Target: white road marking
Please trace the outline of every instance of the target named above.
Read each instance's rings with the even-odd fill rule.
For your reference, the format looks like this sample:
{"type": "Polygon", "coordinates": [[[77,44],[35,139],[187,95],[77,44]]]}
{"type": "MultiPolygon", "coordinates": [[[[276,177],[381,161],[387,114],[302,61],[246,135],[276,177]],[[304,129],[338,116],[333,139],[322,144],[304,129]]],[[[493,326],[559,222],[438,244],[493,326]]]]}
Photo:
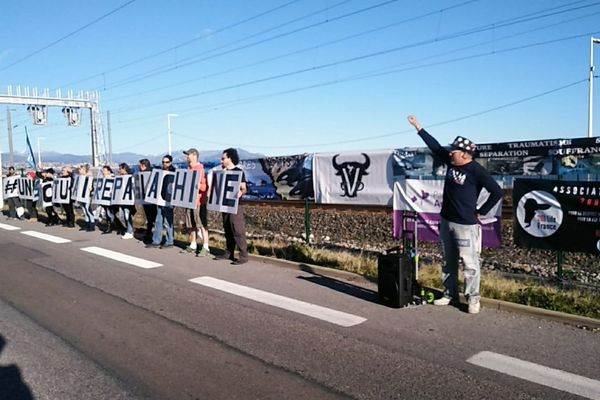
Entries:
{"type": "Polygon", "coordinates": [[[55,243],[59,244],[71,242],[71,240],[62,238],[60,237],[34,231],[21,231],[22,234],[37,238],[55,243]]]}
{"type": "Polygon", "coordinates": [[[305,302],[264,291],[232,283],[207,276],[190,279],[191,282],[219,290],[245,298],[305,315],[345,327],[354,326],[367,320],[361,317],[305,302]]]}
{"type": "Polygon", "coordinates": [[[519,378],[591,399],[600,400],[600,381],[584,377],[556,369],[518,359],[500,354],[487,351],[483,351],[474,355],[467,360],[469,363],[500,372],[512,376],[519,378]]]}
{"type": "Polygon", "coordinates": [[[8,230],[9,231],[18,230],[22,229],[20,227],[12,226],[13,225],[4,224],[0,223],[0,229],[8,230]]]}
{"type": "Polygon", "coordinates": [[[91,247],[82,248],[81,250],[115,260],[121,262],[147,269],[161,267],[161,264],[125,254],[121,253],[98,247],[93,246],[91,247]]]}

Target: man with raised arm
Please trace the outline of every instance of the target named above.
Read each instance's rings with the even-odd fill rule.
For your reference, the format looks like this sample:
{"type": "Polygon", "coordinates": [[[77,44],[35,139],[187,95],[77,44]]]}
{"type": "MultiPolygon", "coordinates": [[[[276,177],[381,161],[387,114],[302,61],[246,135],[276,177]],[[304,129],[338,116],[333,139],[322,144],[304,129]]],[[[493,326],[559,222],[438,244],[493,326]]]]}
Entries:
{"type": "Polygon", "coordinates": [[[468,313],[477,314],[480,310],[480,278],[481,226],[478,219],[487,214],[501,199],[504,192],[485,169],[472,158],[477,145],[465,137],[457,136],[452,143],[450,150],[446,149],[422,127],[416,117],[411,115],[407,121],[417,130],[418,134],[436,157],[447,166],[443,195],[443,202],[441,210],[440,234],[444,263],[442,270],[444,289],[444,296],[434,301],[435,305],[443,306],[458,301],[458,268],[459,260],[463,261],[464,283],[464,291],[469,304],[468,313]],[[478,209],[477,200],[483,187],[490,193],[486,202],[478,209]]]}

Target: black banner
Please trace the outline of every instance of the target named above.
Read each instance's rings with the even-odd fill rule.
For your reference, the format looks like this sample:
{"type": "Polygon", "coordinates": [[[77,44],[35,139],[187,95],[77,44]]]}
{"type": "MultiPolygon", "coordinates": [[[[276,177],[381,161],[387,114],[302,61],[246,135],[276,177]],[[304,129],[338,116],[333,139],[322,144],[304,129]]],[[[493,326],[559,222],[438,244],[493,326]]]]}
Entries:
{"type": "Polygon", "coordinates": [[[591,253],[600,255],[600,182],[565,181],[532,179],[516,179],[514,183],[513,196],[513,211],[514,243],[520,247],[570,251],[591,253]]]}

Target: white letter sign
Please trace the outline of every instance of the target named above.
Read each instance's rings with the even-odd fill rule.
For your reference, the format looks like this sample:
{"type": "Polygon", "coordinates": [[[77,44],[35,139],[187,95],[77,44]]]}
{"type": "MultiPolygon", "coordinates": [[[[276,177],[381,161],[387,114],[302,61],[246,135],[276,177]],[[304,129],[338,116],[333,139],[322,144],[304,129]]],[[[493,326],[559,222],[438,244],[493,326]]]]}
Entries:
{"type": "Polygon", "coordinates": [[[235,214],[237,211],[239,200],[237,196],[239,192],[243,173],[242,171],[237,171],[215,170],[213,174],[209,200],[207,207],[208,210],[235,214]]]}
{"type": "Polygon", "coordinates": [[[186,170],[182,169],[180,170],[176,170],[173,186],[173,192],[171,201],[171,205],[179,207],[194,209],[196,208],[196,202],[198,195],[199,171],[195,170],[186,170]]]}

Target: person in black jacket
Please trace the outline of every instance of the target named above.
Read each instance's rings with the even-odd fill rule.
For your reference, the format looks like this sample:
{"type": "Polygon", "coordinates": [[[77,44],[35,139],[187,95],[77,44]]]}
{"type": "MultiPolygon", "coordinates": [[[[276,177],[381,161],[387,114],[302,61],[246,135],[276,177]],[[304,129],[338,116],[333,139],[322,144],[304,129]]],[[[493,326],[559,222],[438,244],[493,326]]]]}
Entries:
{"type": "MultiPolygon", "coordinates": [[[[123,239],[130,239],[134,238],[133,231],[133,217],[136,213],[136,209],[135,205],[123,205],[119,207],[122,218],[125,223],[126,227],[126,232],[120,237],[123,239]]],[[[131,168],[125,163],[121,163],[119,166],[119,175],[131,175],[132,173],[131,168]]]]}
{"type": "Polygon", "coordinates": [[[444,262],[443,270],[444,297],[434,301],[434,305],[447,305],[458,300],[458,265],[460,259],[464,264],[465,295],[469,303],[469,313],[475,314],[480,312],[480,269],[481,231],[480,218],[486,215],[501,200],[503,193],[501,188],[481,165],[474,161],[473,156],[476,146],[471,140],[461,136],[456,137],[449,150],[441,146],[439,142],[423,129],[415,116],[408,116],[408,122],[417,130],[418,134],[436,157],[447,165],[441,212],[440,233],[444,262]],[[490,194],[484,204],[478,207],[477,201],[482,188],[486,189],[490,194]]]}
{"type": "MultiPolygon", "coordinates": [[[[57,225],[61,222],[54,208],[53,204],[49,206],[45,207],[45,210],[48,218],[45,226],[50,226],[57,225]]],[[[42,182],[54,182],[54,174],[55,172],[53,168],[49,168],[42,171],[42,182]]]]}
{"type": "MultiPolygon", "coordinates": [[[[62,224],[66,227],[73,228],[75,225],[75,218],[73,205],[74,201],[71,199],[69,203],[65,203],[61,204],[62,207],[65,213],[65,220],[62,224]]],[[[71,167],[63,167],[61,174],[61,178],[70,178],[70,183],[69,188],[71,189],[73,185],[74,180],[71,167]]]]}
{"type": "MultiPolygon", "coordinates": [[[[153,229],[157,213],[157,206],[154,204],[145,204],[144,202],[143,206],[144,212],[146,219],[146,228],[144,237],[143,242],[146,244],[151,244],[152,240],[153,229]]],[[[140,172],[150,172],[152,168],[151,162],[147,159],[140,159],[139,162],[139,168],[140,172]]]]}

